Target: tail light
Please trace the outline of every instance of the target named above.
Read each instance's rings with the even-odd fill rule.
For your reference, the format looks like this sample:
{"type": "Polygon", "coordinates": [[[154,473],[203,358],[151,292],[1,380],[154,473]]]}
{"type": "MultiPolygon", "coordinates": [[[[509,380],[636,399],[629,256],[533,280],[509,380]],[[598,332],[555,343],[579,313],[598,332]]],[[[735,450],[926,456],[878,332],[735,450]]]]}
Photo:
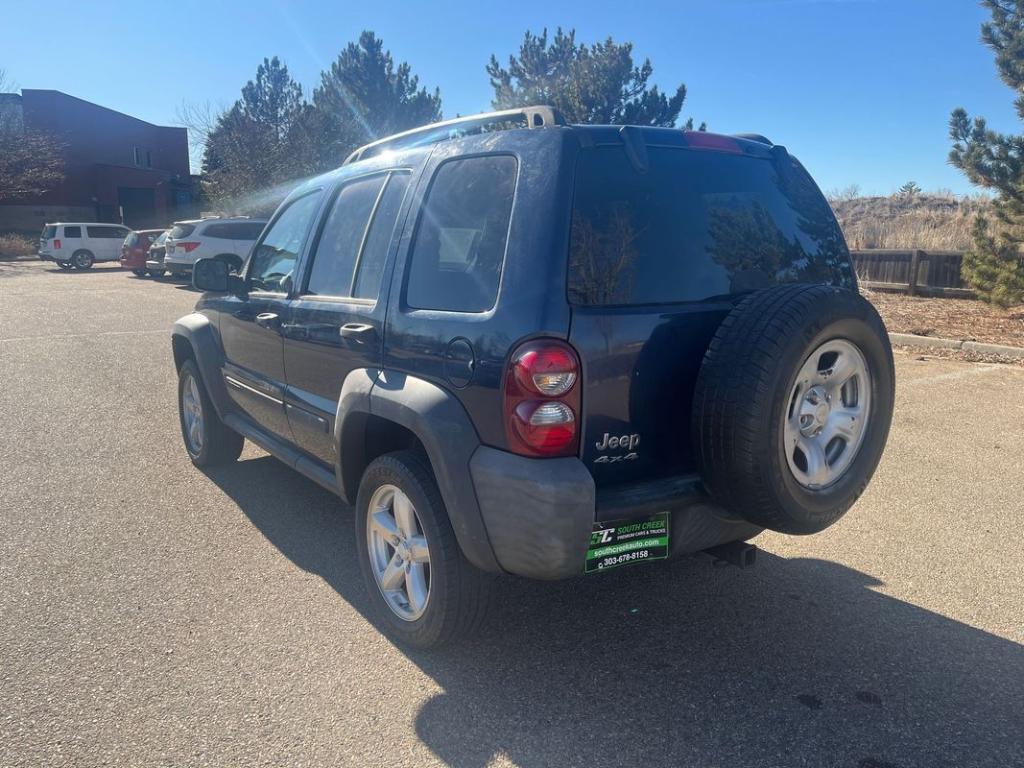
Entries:
{"type": "Polygon", "coordinates": [[[175,248],[179,248],[183,249],[186,253],[190,253],[194,250],[200,246],[201,242],[179,242],[175,244],[175,248]]]}
{"type": "Polygon", "coordinates": [[[580,401],[579,360],[573,348],[562,341],[543,339],[526,342],[515,350],[510,360],[505,379],[504,410],[507,436],[510,450],[521,455],[549,457],[574,455],[578,453],[580,401]]]}
{"type": "Polygon", "coordinates": [[[54,242],[54,248],[57,249],[61,249],[61,240],[59,239],[55,239],[54,242]]]}
{"type": "Polygon", "coordinates": [[[700,131],[684,131],[687,148],[712,150],[734,154],[743,154],[743,150],[738,141],[728,136],[700,131]]]}

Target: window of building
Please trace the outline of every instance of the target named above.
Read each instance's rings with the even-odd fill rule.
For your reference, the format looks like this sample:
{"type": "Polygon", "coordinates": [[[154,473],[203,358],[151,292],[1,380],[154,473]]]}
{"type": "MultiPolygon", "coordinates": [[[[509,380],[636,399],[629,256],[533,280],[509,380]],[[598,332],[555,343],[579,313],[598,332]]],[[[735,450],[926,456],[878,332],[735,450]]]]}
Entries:
{"type": "Polygon", "coordinates": [[[431,185],[420,219],[408,270],[407,302],[410,307],[465,312],[481,312],[492,308],[496,300],[505,251],[517,174],[517,162],[512,156],[494,155],[449,161],[440,166],[431,185]]]}

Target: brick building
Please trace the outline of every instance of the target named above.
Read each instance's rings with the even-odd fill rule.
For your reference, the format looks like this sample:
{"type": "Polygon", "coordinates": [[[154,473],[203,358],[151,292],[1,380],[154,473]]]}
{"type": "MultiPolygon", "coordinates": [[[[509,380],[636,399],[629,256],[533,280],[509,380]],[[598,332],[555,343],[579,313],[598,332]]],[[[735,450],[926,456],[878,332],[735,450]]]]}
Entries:
{"type": "Polygon", "coordinates": [[[27,129],[50,133],[64,145],[64,181],[56,188],[38,197],[0,201],[0,230],[37,231],[47,221],[92,221],[121,222],[134,228],[161,226],[196,213],[185,128],[157,126],[54,90],[23,89],[20,94],[0,94],[0,110],[27,129]]]}

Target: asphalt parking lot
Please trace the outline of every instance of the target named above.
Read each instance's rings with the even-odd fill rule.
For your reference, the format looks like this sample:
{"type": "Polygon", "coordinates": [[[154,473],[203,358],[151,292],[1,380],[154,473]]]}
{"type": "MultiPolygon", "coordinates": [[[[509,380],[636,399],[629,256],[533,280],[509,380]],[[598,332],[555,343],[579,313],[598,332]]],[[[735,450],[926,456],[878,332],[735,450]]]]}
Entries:
{"type": "Polygon", "coordinates": [[[188,462],[178,430],[169,331],[172,321],[189,310],[197,295],[182,284],[144,280],[108,266],[73,273],[35,262],[0,263],[0,414],[0,766],[78,765],[582,766],[1024,766],[1024,368],[898,356],[898,407],[886,456],[867,494],[841,523],[813,538],[762,535],[755,569],[717,568],[704,557],[553,584],[505,579],[493,625],[471,643],[436,652],[405,652],[371,625],[354,554],[352,510],[253,446],[236,465],[203,475],[188,462]]]}

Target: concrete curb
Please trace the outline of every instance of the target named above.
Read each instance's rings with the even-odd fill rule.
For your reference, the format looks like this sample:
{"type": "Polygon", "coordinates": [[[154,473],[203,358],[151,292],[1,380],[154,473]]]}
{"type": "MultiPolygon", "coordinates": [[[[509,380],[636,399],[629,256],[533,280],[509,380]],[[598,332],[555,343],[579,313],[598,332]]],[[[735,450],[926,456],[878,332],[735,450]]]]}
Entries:
{"type": "Polygon", "coordinates": [[[890,333],[890,339],[893,344],[925,349],[935,349],[958,350],[973,352],[978,354],[997,355],[1017,359],[1024,359],[1024,348],[1002,345],[923,336],[899,333],[890,333]]]}

